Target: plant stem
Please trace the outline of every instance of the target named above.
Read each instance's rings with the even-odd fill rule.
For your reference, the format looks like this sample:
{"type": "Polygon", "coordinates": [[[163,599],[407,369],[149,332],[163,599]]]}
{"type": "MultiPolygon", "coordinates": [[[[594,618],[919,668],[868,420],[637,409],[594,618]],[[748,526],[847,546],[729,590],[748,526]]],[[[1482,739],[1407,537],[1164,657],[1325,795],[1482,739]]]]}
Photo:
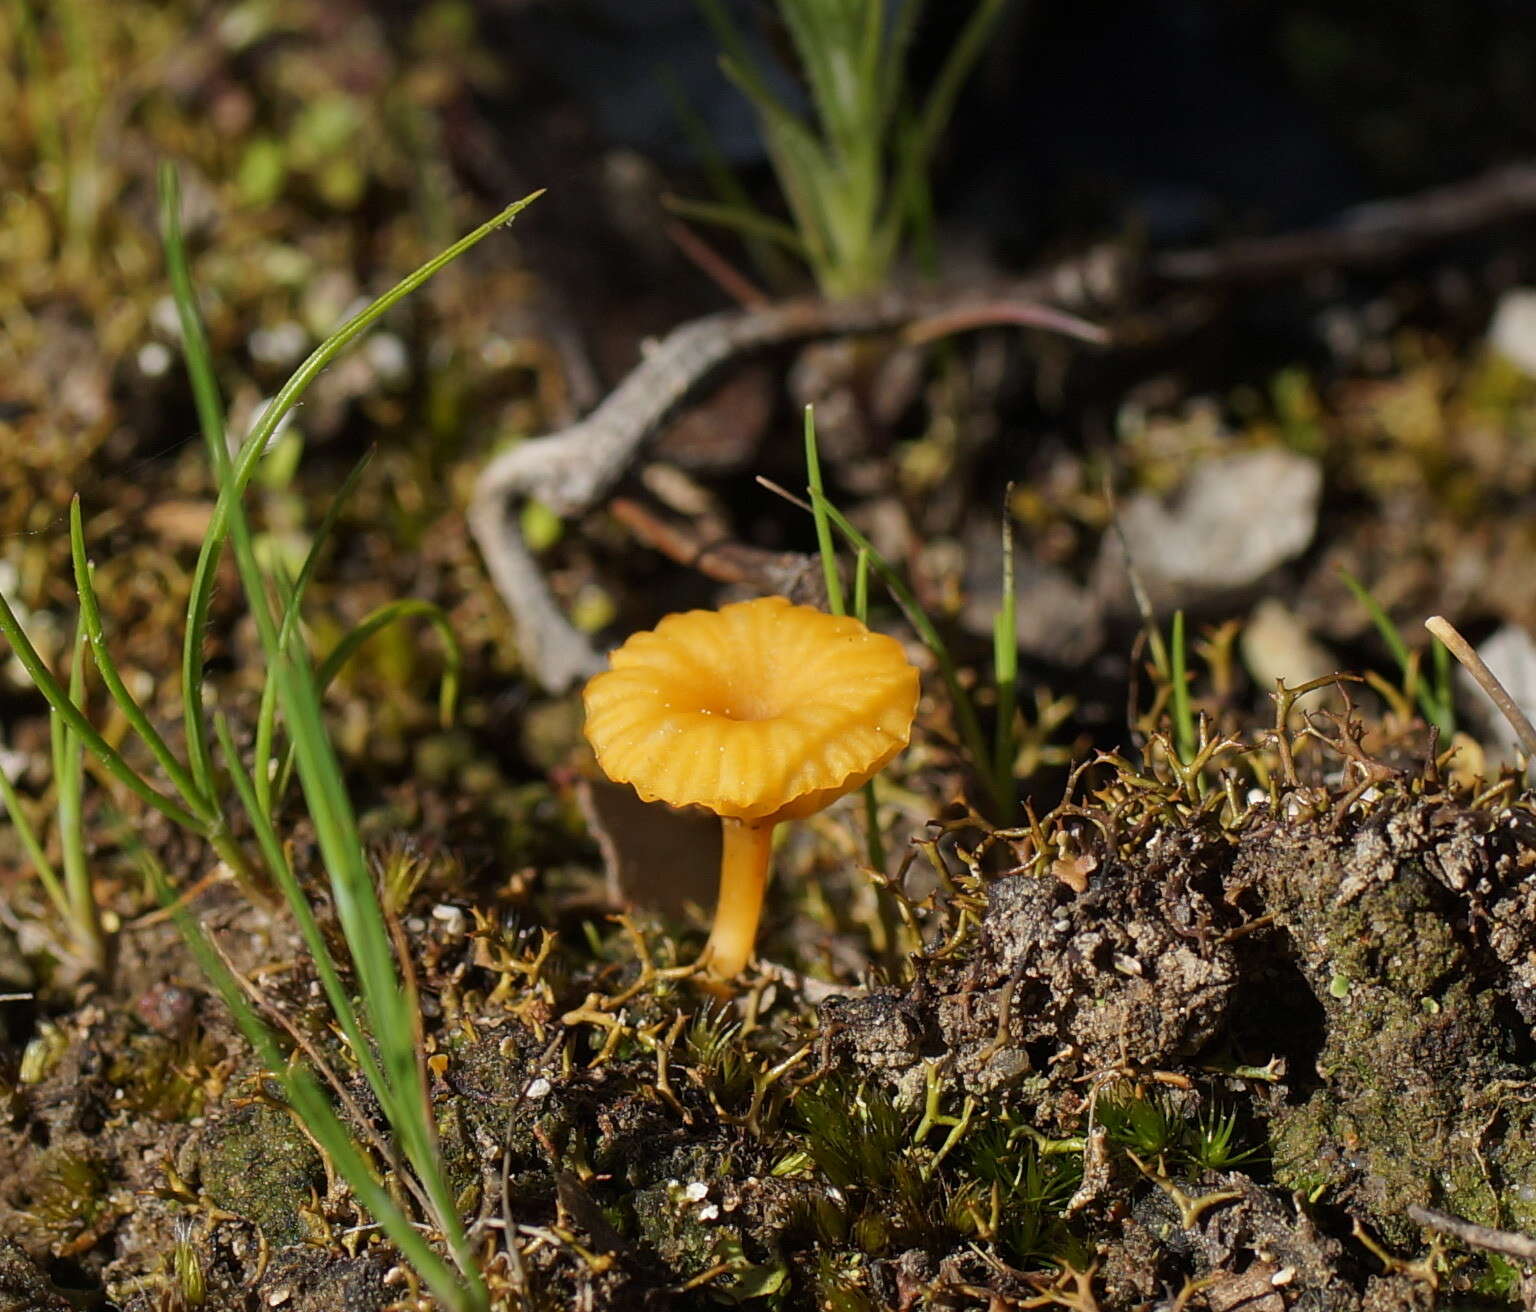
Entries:
{"type": "Polygon", "coordinates": [[[728,980],[741,972],[752,958],[770,865],[774,824],[770,822],[750,822],[727,817],[722,819],[722,847],[720,885],[713,927],[702,956],[713,979],[728,980]]]}

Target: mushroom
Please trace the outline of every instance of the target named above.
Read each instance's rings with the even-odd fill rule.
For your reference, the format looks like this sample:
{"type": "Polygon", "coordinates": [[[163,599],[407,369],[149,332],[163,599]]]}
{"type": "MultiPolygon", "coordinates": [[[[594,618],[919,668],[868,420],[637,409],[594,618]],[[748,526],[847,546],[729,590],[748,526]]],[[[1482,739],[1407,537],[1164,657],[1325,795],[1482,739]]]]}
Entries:
{"type": "Polygon", "coordinates": [[[705,610],[667,615],[653,631],[637,632],[611,654],[609,669],[591,678],[584,691],[585,732],[607,777],[633,786],[643,800],[708,808],[723,820],[720,886],[713,928],[701,959],[714,979],[731,979],[751,960],[770,862],[773,828],[782,821],[811,815],[872,778],[907,744],[919,696],[919,675],[894,639],[872,632],[860,622],[772,596],[705,610]]]}

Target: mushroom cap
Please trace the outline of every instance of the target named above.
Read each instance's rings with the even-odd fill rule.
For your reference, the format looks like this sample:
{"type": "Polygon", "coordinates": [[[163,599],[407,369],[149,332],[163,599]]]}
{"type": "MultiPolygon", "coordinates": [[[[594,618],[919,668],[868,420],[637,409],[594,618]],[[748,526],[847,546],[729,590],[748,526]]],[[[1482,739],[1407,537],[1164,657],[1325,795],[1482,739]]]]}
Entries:
{"type": "Polygon", "coordinates": [[[593,677],[585,687],[586,734],[606,775],[629,784],[647,801],[703,806],[723,816],[762,824],[813,814],[876,775],[908,742],[919,695],[919,675],[894,639],[871,631],[854,618],[836,616],[774,596],[724,606],[717,611],[696,610],[667,616],[651,631],[637,632],[611,654],[610,669],[593,677]]]}

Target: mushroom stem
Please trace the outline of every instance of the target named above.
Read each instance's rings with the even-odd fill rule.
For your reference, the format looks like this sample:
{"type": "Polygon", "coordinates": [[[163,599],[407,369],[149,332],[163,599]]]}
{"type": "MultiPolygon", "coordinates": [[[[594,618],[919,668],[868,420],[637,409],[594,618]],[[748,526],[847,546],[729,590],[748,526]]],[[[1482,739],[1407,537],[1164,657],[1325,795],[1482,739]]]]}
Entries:
{"type": "Polygon", "coordinates": [[[722,818],[722,849],[720,885],[712,931],[701,958],[713,978],[726,981],[741,972],[751,960],[769,871],[774,823],[755,823],[726,817],[722,818]]]}

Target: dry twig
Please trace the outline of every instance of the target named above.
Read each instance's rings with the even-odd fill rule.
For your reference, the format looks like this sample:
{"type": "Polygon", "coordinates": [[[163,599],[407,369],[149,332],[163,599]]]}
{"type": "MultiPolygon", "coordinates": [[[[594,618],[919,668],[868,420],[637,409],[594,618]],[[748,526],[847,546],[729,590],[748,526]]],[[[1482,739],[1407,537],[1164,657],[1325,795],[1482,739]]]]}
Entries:
{"type": "Polygon", "coordinates": [[[806,298],[707,316],[684,324],[652,347],[642,361],[588,417],[562,430],[519,445],[492,460],[479,477],[467,518],[499,592],[512,611],[528,672],[547,689],[560,690],[601,668],[597,652],[560,612],[520,532],[511,500],[532,497],[562,516],[577,515],[594,505],[628,469],[639,447],[663,420],[726,362],[760,349],[823,337],[891,331],[919,322],[935,333],[950,315],[956,328],[999,322],[1029,323],[1100,343],[1103,331],[1041,300],[1079,306],[1103,302],[1120,290],[1122,264],[1110,251],[1100,251],[1005,288],[892,290],[868,299],[840,302],[806,298]]]}

